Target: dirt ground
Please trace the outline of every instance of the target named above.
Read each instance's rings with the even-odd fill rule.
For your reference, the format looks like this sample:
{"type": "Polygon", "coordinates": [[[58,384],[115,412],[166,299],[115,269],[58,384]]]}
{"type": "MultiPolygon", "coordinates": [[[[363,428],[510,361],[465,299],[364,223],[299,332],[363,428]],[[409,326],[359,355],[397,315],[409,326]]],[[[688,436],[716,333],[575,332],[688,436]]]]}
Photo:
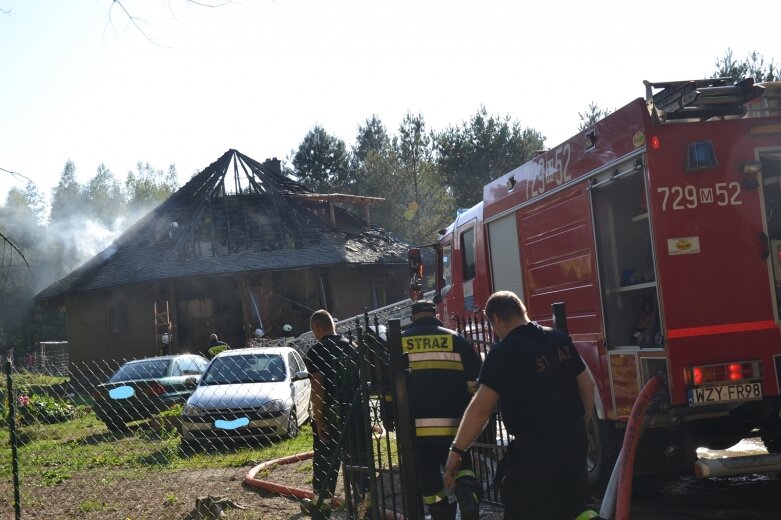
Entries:
{"type": "MultiPolygon", "coordinates": [[[[250,467],[180,471],[160,471],[145,477],[121,469],[114,473],[102,470],[93,470],[86,474],[76,475],[54,486],[27,486],[22,488],[22,510],[24,519],[53,520],[65,519],[128,520],[177,519],[195,520],[193,513],[196,498],[204,496],[223,497],[247,509],[227,509],[223,518],[230,520],[281,519],[301,518],[298,502],[292,498],[287,498],[245,486],[243,480],[250,467]]],[[[274,481],[302,484],[311,474],[311,463],[302,462],[274,470],[274,481]]],[[[0,518],[13,518],[13,507],[6,499],[0,506],[0,518]]],[[[3,499],[13,494],[2,492],[3,499]]]]}
{"type": "MultiPolygon", "coordinates": [[[[103,470],[74,475],[55,485],[25,483],[22,489],[22,518],[40,520],[78,519],[99,520],[199,520],[194,511],[196,498],[205,496],[222,497],[245,509],[228,509],[222,518],[226,520],[289,519],[308,518],[300,512],[298,500],[249,487],[242,483],[251,466],[233,468],[178,471],[162,471],[143,475],[137,471],[121,468],[114,471],[103,470]]],[[[706,519],[767,520],[781,518],[781,479],[778,475],[756,474],[730,478],[698,479],[692,475],[677,475],[660,482],[656,488],[636,486],[633,496],[631,519],[639,520],[667,519],[672,520],[706,519]]],[[[311,459],[291,464],[275,466],[268,475],[259,474],[258,478],[306,489],[311,485],[311,459]]],[[[0,483],[0,518],[13,518],[12,493],[9,483],[0,483]]],[[[481,518],[495,520],[501,519],[501,510],[486,505],[481,518]]],[[[337,511],[331,518],[345,520],[348,516],[346,511],[337,511]]]]}
{"type": "MultiPolygon", "coordinates": [[[[160,471],[150,476],[143,477],[128,470],[119,469],[115,472],[94,470],[86,474],[73,476],[55,486],[27,485],[22,488],[22,518],[38,520],[83,519],[96,520],[202,520],[195,512],[195,498],[207,496],[222,497],[243,508],[227,509],[221,518],[228,520],[272,520],[309,518],[301,513],[298,498],[287,497],[246,486],[243,481],[251,466],[234,468],[179,471],[160,471]]],[[[311,459],[291,464],[275,466],[269,474],[256,476],[273,482],[307,489],[311,484],[311,459]]],[[[5,498],[13,495],[6,483],[0,490],[0,518],[13,518],[13,504],[5,498]]],[[[492,520],[501,518],[501,511],[486,505],[482,518],[492,520]]],[[[330,517],[335,520],[346,520],[349,516],[346,511],[337,511],[330,517]]],[[[385,508],[393,508],[388,501],[385,508]]],[[[342,494],[343,489],[337,489],[337,494],[342,494]]]]}

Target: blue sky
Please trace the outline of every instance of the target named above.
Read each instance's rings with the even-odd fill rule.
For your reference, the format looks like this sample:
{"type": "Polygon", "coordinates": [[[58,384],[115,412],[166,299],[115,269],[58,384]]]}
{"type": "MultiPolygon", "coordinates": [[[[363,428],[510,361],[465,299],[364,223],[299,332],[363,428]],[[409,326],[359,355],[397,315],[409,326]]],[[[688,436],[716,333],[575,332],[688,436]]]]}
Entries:
{"type": "MultiPolygon", "coordinates": [[[[738,12],[739,4],[719,0],[664,3],[613,1],[576,2],[553,0],[544,2],[380,1],[244,0],[209,9],[179,0],[123,0],[154,44],[147,40],[109,0],[0,0],[0,39],[0,167],[30,176],[48,196],[68,158],[76,163],[79,181],[87,181],[102,161],[121,179],[140,160],[162,169],[176,163],[181,183],[232,147],[261,161],[268,157],[286,158],[316,122],[351,145],[359,123],[376,113],[393,132],[406,111],[423,114],[431,130],[462,123],[483,104],[491,114],[508,114],[544,134],[550,147],[576,133],[579,114],[592,102],[615,109],[644,94],[643,82],[706,77],[729,46],[740,59],[755,49],[768,58],[781,59],[778,19],[765,1],[748,12],[738,12]]],[[[0,171],[0,201],[10,187],[24,184],[0,171]]]]}

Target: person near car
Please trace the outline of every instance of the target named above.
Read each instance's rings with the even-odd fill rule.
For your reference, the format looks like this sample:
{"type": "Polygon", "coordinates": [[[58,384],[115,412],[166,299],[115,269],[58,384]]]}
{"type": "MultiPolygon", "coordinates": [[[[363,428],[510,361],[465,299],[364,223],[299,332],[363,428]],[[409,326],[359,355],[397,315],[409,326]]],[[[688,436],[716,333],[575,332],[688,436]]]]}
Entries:
{"type": "Polygon", "coordinates": [[[292,326],[289,324],[284,324],[283,327],[283,337],[286,345],[290,345],[292,342],[295,336],[294,335],[292,326]]]}
{"type": "MultiPolygon", "coordinates": [[[[336,332],[332,316],[325,310],[317,310],[311,315],[310,323],[313,334],[318,341],[308,351],[304,361],[312,383],[313,465],[313,481],[314,495],[312,499],[302,501],[302,512],[309,515],[328,516],[338,477],[339,468],[342,457],[353,458],[349,466],[361,466],[365,458],[364,448],[358,448],[349,432],[356,431],[356,425],[361,423],[361,417],[355,413],[359,406],[352,406],[355,394],[359,391],[357,375],[358,352],[350,341],[336,332]],[[348,434],[344,440],[339,437],[348,418],[350,422],[345,430],[348,434]]],[[[361,498],[367,497],[368,482],[361,478],[355,490],[361,498]]]]}
{"type": "Polygon", "coordinates": [[[226,342],[219,340],[218,335],[213,332],[210,336],[210,341],[207,347],[207,349],[209,360],[215,356],[220,352],[231,348],[226,342]]]}
{"type": "Polygon", "coordinates": [[[429,508],[432,520],[451,520],[455,518],[458,505],[463,520],[477,520],[479,515],[479,498],[481,490],[473,470],[470,457],[465,457],[456,476],[456,502],[451,503],[445,491],[442,471],[461,418],[476,389],[476,382],[481,366],[481,359],[471,343],[465,338],[452,330],[446,329],[438,318],[436,306],[432,301],[422,300],[414,303],[412,307],[412,325],[402,333],[402,348],[410,370],[409,382],[410,406],[415,425],[415,442],[416,446],[415,467],[424,502],[429,508]]]}
{"type": "Polygon", "coordinates": [[[524,519],[571,520],[591,512],[586,510],[588,487],[585,472],[587,448],[586,428],[594,402],[594,388],[583,361],[566,333],[542,326],[530,320],[523,302],[511,291],[499,291],[490,296],[485,307],[485,314],[500,342],[493,346],[485,359],[479,379],[480,385],[461,422],[446,463],[445,478],[447,487],[453,487],[466,451],[478,436],[493,413],[498,402],[507,431],[513,438],[496,474],[505,508],[504,519],[524,519]]]}

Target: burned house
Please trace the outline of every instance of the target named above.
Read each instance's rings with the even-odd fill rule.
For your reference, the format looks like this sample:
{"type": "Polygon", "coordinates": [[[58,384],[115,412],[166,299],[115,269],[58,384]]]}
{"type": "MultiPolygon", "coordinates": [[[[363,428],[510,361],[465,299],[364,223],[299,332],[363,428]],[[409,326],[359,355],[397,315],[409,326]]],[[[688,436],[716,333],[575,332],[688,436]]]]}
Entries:
{"type": "Polygon", "coordinates": [[[295,335],[308,331],[308,319],[314,309],[325,308],[340,319],[407,297],[406,244],[370,224],[370,205],[380,199],[336,194],[316,194],[281,173],[278,159],[259,162],[231,149],[120,236],[101,253],[35,297],[36,304],[65,307],[72,362],[143,357],[161,352],[163,334],[169,334],[171,352],[205,352],[210,333],[215,333],[233,347],[242,346],[257,328],[263,328],[267,336],[280,337],[284,323],[292,325],[295,335]]]}

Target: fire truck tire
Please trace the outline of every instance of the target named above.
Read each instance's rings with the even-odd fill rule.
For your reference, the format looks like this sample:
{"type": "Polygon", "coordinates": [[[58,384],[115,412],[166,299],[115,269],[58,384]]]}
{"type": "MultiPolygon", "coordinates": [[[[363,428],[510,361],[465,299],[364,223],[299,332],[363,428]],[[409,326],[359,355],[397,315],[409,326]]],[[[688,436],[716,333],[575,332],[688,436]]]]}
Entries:
{"type": "Polygon", "coordinates": [[[587,432],[588,440],[587,465],[587,471],[590,488],[593,494],[602,497],[610,477],[619,452],[619,447],[617,441],[618,436],[613,422],[599,419],[595,410],[593,411],[587,432]]]}
{"type": "Polygon", "coordinates": [[[781,453],[781,437],[764,437],[763,435],[762,440],[768,452],[769,453],[773,454],[777,453],[781,453]]]}

